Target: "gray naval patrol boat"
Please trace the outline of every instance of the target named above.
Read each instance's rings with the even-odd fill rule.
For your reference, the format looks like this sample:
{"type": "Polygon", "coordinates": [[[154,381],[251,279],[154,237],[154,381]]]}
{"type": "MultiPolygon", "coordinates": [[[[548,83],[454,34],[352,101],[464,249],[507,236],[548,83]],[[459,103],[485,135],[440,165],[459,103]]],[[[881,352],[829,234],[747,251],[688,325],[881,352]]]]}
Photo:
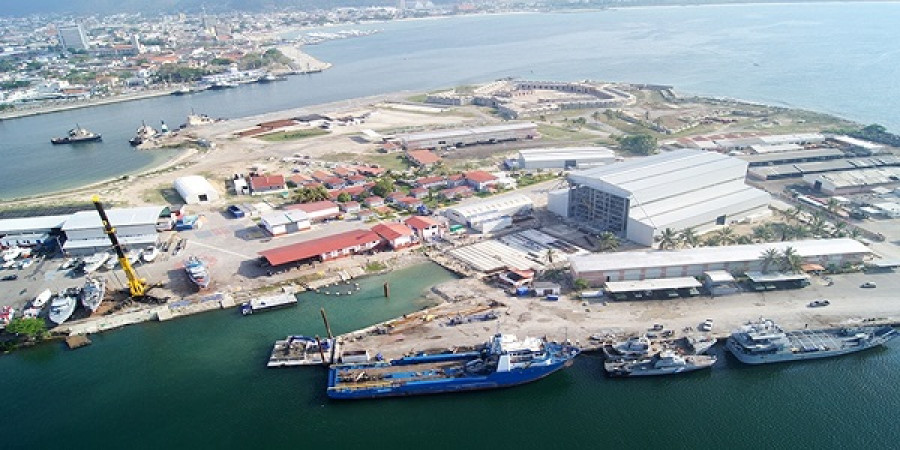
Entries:
{"type": "Polygon", "coordinates": [[[755,322],[751,322],[737,330],[727,339],[726,348],[740,361],[747,364],[761,364],[831,357],[862,351],[885,343],[898,336],[898,331],[889,326],[877,326],[811,330],[785,331],[773,321],[769,319],[761,319],[755,322]]]}

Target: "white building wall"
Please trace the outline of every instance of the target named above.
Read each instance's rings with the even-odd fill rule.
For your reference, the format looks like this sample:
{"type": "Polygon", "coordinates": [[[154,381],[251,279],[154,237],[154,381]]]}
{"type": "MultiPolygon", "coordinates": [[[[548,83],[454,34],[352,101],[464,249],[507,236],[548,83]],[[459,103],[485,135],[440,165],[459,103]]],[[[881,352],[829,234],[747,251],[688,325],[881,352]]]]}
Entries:
{"type": "Polygon", "coordinates": [[[568,213],[569,189],[558,189],[560,190],[550,191],[547,194],[548,202],[547,207],[549,211],[562,217],[567,217],[568,213]]]}

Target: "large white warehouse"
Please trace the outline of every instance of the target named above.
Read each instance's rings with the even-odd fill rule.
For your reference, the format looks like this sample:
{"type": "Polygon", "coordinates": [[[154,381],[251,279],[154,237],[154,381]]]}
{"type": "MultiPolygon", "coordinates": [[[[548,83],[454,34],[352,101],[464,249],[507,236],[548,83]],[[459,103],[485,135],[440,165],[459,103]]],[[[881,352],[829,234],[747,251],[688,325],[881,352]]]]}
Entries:
{"type": "Polygon", "coordinates": [[[739,159],[716,153],[689,149],[675,151],[573,173],[567,177],[571,188],[551,192],[548,196],[548,208],[553,212],[577,221],[580,225],[596,231],[611,231],[633,242],[650,246],[664,229],[682,230],[691,227],[700,232],[736,221],[768,214],[769,194],[744,183],[748,163],[739,159]]]}
{"type": "Polygon", "coordinates": [[[564,148],[537,148],[520,150],[518,154],[518,167],[522,169],[559,169],[588,168],[613,163],[616,158],[614,151],[605,147],[568,147],[564,148]]]}
{"type": "Polygon", "coordinates": [[[465,225],[479,232],[486,233],[512,224],[512,216],[530,214],[533,208],[533,201],[528,196],[521,194],[510,194],[490,198],[483,200],[453,207],[446,209],[442,214],[454,222],[465,225]]]}
{"type": "Polygon", "coordinates": [[[175,189],[184,200],[186,204],[195,204],[212,202],[219,199],[219,193],[215,189],[203,176],[188,176],[177,178],[174,182],[175,189]]]}
{"type": "MultiPolygon", "coordinates": [[[[158,238],[158,234],[156,226],[159,218],[169,216],[169,208],[161,206],[150,206],[131,208],[114,208],[106,211],[111,225],[115,228],[117,238],[124,246],[134,249],[140,249],[148,245],[155,244],[158,238]]],[[[105,232],[100,217],[93,209],[72,214],[61,227],[67,238],[63,248],[68,254],[77,255],[83,255],[108,250],[111,246],[109,239],[105,232]]]]}

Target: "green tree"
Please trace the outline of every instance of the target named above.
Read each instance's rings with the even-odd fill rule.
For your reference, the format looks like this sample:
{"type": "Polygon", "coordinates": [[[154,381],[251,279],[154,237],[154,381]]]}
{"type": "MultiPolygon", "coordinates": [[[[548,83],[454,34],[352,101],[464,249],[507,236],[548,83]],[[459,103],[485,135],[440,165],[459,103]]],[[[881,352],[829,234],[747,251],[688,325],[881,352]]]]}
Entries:
{"type": "Polygon", "coordinates": [[[773,238],[774,234],[771,226],[765,225],[760,225],[753,228],[752,232],[752,236],[756,242],[770,242],[773,238]]]}
{"type": "Polygon", "coordinates": [[[670,228],[665,228],[662,232],[658,237],[659,249],[669,249],[674,248],[678,240],[678,233],[670,228]]]}
{"type": "Polygon", "coordinates": [[[639,155],[650,155],[657,152],[657,139],[651,135],[642,133],[640,134],[631,135],[619,138],[618,142],[621,149],[629,153],[639,155]]]}
{"type": "Polygon", "coordinates": [[[764,274],[770,272],[770,269],[779,263],[780,259],[780,254],[778,250],[773,248],[769,248],[764,250],[760,256],[761,262],[761,270],[764,274]]]}
{"type": "Polygon", "coordinates": [[[24,337],[29,340],[42,339],[46,333],[46,327],[44,319],[34,318],[26,318],[20,317],[10,321],[6,328],[6,332],[24,337]]]}
{"type": "Polygon", "coordinates": [[[386,195],[394,191],[395,187],[394,180],[391,176],[383,176],[377,180],[372,188],[372,192],[376,195],[382,197],[386,197],[386,195]]]}
{"type": "Polygon", "coordinates": [[[588,281],[582,278],[578,278],[574,280],[574,286],[576,290],[581,291],[588,289],[590,285],[588,281]]]}
{"type": "Polygon", "coordinates": [[[619,246],[620,242],[618,237],[614,233],[606,231],[598,235],[599,242],[599,246],[601,251],[609,251],[616,250],[619,246]]]}
{"type": "Polygon", "coordinates": [[[340,202],[347,202],[351,201],[351,197],[349,193],[345,192],[342,192],[342,193],[338,195],[337,200],[340,202]]]}
{"type": "Polygon", "coordinates": [[[699,243],[699,238],[695,231],[691,226],[682,230],[679,234],[679,239],[682,246],[692,247],[696,247],[699,243]]]}
{"type": "Polygon", "coordinates": [[[787,246],[781,253],[781,271],[797,273],[801,271],[802,267],[802,259],[793,247],[787,246]]]}

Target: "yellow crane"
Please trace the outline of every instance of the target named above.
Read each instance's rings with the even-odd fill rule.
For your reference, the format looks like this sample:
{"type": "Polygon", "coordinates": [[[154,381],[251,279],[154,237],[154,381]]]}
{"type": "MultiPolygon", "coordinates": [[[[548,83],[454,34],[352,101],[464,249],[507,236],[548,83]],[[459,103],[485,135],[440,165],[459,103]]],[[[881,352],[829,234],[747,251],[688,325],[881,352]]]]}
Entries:
{"type": "Polygon", "coordinates": [[[122,248],[115,233],[115,228],[111,225],[98,195],[93,195],[92,201],[101,218],[104,230],[110,240],[118,258],[118,260],[127,278],[131,297],[136,298],[145,296],[150,287],[145,279],[139,278],[122,248]]]}

